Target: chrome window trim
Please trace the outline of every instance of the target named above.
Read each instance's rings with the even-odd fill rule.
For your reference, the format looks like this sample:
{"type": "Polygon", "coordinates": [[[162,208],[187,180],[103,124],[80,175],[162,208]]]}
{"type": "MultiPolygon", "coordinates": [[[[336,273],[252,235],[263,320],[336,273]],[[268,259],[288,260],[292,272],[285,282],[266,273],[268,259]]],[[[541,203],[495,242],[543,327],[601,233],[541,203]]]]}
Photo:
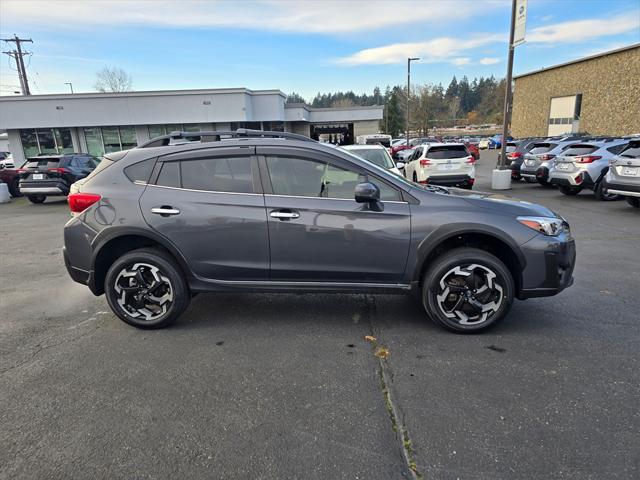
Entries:
{"type": "Polygon", "coordinates": [[[254,193],[232,192],[215,191],[207,190],[203,190],[193,189],[178,187],[173,187],[160,185],[144,183],[139,183],[135,181],[136,184],[141,185],[147,185],[145,186],[160,188],[176,190],[196,192],[222,194],[241,195],[262,196],[262,193],[254,193]]]}
{"type": "MultiPolygon", "coordinates": [[[[265,196],[273,197],[292,198],[314,199],[321,200],[336,200],[352,202],[356,203],[355,199],[350,199],[330,197],[318,197],[304,196],[292,195],[270,194],[265,194],[265,196]]],[[[410,202],[398,201],[390,201],[380,200],[380,202],[384,203],[407,204],[410,202]]]]}

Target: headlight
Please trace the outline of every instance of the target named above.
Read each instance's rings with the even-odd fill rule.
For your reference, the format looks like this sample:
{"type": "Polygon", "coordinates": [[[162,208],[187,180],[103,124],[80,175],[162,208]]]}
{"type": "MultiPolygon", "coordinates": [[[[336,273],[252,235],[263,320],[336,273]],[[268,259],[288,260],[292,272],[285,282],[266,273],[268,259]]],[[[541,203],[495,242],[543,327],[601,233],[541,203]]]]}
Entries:
{"type": "Polygon", "coordinates": [[[552,217],[526,217],[517,217],[517,220],[524,225],[543,234],[550,236],[556,236],[564,232],[569,233],[569,225],[564,219],[552,217]]]}

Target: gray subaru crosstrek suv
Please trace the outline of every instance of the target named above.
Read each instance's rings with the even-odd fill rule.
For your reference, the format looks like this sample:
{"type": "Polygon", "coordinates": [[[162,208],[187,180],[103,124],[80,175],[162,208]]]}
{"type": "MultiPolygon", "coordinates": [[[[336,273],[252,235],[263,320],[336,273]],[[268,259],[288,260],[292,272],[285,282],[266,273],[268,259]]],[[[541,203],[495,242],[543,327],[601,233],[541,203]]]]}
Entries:
{"type": "Polygon", "coordinates": [[[170,324],[182,314],[194,293],[215,291],[416,293],[430,318],[450,331],[470,333],[482,330],[505,318],[514,300],[554,295],[571,285],[576,249],[566,221],[545,207],[504,197],[452,188],[415,184],[348,152],[290,133],[239,130],[231,132],[173,133],[128,151],[108,154],[93,173],[68,198],[74,216],[64,228],[64,258],[70,276],[97,295],[105,293],[110,307],[123,321],[140,328],[158,328],[170,324]]]}

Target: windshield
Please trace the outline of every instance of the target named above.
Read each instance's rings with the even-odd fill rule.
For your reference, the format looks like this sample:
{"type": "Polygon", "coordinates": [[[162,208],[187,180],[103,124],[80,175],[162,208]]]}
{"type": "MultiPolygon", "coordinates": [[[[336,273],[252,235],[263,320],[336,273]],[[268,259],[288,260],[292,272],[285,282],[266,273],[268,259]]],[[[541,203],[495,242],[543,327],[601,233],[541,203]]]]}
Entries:
{"type": "Polygon", "coordinates": [[[374,148],[376,149],[360,149],[352,150],[352,153],[369,161],[375,164],[384,168],[393,168],[395,165],[387,151],[384,149],[374,148]]]}

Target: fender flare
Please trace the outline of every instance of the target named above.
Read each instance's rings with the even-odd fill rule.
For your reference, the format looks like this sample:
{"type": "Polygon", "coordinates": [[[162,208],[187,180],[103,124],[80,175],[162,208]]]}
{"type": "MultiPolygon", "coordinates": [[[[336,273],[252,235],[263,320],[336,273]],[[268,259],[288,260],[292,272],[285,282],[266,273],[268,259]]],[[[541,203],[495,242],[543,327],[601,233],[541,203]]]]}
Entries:
{"type": "Polygon", "coordinates": [[[413,281],[417,281],[420,277],[426,260],[435,249],[439,245],[445,240],[459,235],[470,234],[480,234],[492,237],[506,244],[517,259],[520,272],[522,272],[526,266],[526,260],[518,245],[513,240],[511,237],[501,230],[490,225],[467,222],[462,223],[455,223],[444,225],[433,231],[420,242],[417,249],[417,259],[412,277],[413,281]]]}

